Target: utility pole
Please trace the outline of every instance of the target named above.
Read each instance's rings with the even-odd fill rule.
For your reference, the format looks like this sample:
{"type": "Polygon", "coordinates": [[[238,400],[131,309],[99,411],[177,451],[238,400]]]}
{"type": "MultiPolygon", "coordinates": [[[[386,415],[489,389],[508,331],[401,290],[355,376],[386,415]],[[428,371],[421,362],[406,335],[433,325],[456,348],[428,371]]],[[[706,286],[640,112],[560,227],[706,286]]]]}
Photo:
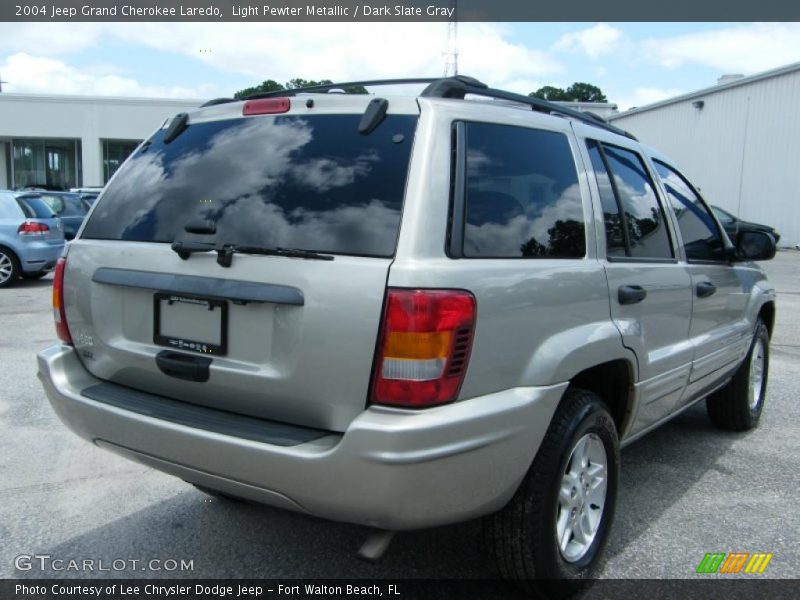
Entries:
{"type": "Polygon", "coordinates": [[[2,93],[2,84],[4,83],[8,83],[7,81],[3,81],[1,75],[0,78],[0,93],[2,93]]]}
{"type": "Polygon", "coordinates": [[[450,7],[452,10],[452,19],[448,22],[446,47],[445,52],[445,62],[444,77],[458,75],[458,23],[457,0],[451,0],[450,7]]]}

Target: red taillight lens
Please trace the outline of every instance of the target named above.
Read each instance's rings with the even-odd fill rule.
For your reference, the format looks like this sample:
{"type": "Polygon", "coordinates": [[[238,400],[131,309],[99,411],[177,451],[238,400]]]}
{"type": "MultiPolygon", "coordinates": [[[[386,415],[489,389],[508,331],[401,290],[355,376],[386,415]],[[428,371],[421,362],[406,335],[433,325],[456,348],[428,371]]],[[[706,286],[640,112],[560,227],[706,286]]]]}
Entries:
{"type": "Polygon", "coordinates": [[[446,403],[456,399],[465,374],[471,348],[476,314],[476,304],[474,296],[468,292],[455,290],[431,290],[389,289],[376,360],[371,402],[413,408],[421,408],[446,403]]]}
{"type": "Polygon", "coordinates": [[[265,98],[245,101],[242,114],[245,116],[251,115],[284,113],[290,110],[291,104],[289,98],[265,98]]]}
{"type": "Polygon", "coordinates": [[[54,275],[53,292],[53,310],[56,332],[59,339],[68,344],[72,344],[72,339],[69,330],[66,318],[64,300],[64,274],[66,263],[66,258],[59,258],[56,264],[54,275]]]}
{"type": "Polygon", "coordinates": [[[18,234],[22,235],[43,234],[50,230],[48,225],[43,223],[26,221],[18,227],[18,234]]]}

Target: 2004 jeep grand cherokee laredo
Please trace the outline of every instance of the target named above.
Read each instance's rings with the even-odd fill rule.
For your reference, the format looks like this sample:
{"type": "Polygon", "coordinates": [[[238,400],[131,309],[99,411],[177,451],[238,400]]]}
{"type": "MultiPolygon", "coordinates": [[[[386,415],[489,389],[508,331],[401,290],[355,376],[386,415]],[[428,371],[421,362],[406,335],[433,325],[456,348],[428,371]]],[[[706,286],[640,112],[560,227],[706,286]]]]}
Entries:
{"type": "Polygon", "coordinates": [[[323,517],[392,531],[427,527],[484,516],[489,548],[502,575],[529,589],[564,594],[575,590],[594,573],[612,522],[618,485],[619,448],[704,397],[713,424],[742,431],[756,426],[764,404],[776,293],[754,261],[774,256],[775,241],[766,233],[748,232],[730,241],[698,192],[672,161],[607,123],[549,103],[488,88],[476,80],[461,77],[434,81],[417,97],[284,92],[237,102],[216,102],[168,121],[135,151],[107,187],[56,269],[54,307],[60,343],[38,354],[40,379],[57,414],[74,432],[100,446],[213,491],[323,517]]]}

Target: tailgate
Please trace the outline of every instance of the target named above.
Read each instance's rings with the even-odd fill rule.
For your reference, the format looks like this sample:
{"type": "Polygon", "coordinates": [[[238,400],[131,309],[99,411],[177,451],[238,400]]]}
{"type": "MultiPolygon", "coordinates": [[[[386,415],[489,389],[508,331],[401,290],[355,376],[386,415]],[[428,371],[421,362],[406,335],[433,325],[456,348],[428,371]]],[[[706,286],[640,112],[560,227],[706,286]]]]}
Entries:
{"type": "Polygon", "coordinates": [[[115,175],[91,213],[79,239],[71,244],[64,279],[67,322],[84,365],[97,377],[148,392],[223,410],[342,432],[366,406],[387,278],[398,236],[408,168],[418,113],[417,103],[394,103],[385,119],[368,134],[358,132],[370,96],[317,97],[314,102],[287,98],[279,103],[281,114],[245,115],[241,102],[197,112],[184,128],[161,130],[140,146],[115,175]],[[217,252],[203,251],[181,257],[170,247],[174,241],[200,246],[303,250],[305,258],[235,253],[229,266],[217,262],[217,252]]]}
{"type": "Polygon", "coordinates": [[[338,256],[332,261],[315,261],[281,257],[235,256],[230,269],[218,267],[214,253],[196,255],[184,262],[166,245],[83,240],[71,244],[64,282],[68,291],[67,318],[74,342],[85,367],[98,378],[152,393],[228,411],[342,432],[354,417],[365,408],[390,259],[338,256]],[[161,352],[175,352],[182,355],[210,360],[208,382],[195,382],[162,373],[155,358],[161,352]],[[162,315],[161,330],[173,340],[214,344],[217,327],[225,327],[227,346],[223,356],[154,342],[156,310],[162,315]],[[211,298],[226,303],[227,321],[223,323],[208,309],[198,311],[190,303],[183,312],[179,303],[156,308],[155,297],[160,291],[179,298],[211,298]],[[300,296],[302,304],[287,303],[300,296]]]}

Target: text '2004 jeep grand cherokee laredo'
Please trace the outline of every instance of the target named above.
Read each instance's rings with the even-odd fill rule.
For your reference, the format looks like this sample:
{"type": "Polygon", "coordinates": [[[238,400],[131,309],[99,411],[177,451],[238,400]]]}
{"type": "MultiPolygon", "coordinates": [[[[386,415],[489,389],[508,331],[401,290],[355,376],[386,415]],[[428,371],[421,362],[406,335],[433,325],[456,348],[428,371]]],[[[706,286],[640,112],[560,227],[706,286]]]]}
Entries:
{"type": "Polygon", "coordinates": [[[296,92],[214,104],[174,118],[141,145],[110,182],[57,270],[53,298],[60,343],[38,355],[40,377],[56,413],[73,431],[98,445],[211,490],[306,513],[392,531],[428,527],[483,516],[500,573],[531,587],[567,590],[592,575],[612,522],[618,482],[619,448],[704,397],[713,423],[736,431],[755,427],[763,408],[775,293],[754,260],[771,258],[776,248],[769,234],[749,232],[730,242],[697,191],[672,162],[605,122],[535,99],[488,88],[476,80],[460,77],[431,82],[419,98],[296,92]]]}

